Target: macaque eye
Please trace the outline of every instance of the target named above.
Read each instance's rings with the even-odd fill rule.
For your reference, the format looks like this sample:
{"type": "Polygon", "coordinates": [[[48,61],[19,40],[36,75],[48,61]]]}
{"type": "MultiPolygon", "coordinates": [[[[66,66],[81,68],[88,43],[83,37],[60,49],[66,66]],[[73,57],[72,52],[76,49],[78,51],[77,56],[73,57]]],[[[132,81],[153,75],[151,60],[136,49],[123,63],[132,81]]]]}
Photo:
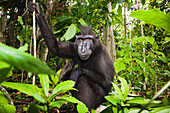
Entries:
{"type": "Polygon", "coordinates": [[[81,39],[79,39],[79,41],[84,41],[81,39]]]}
{"type": "Polygon", "coordinates": [[[90,39],[85,39],[85,41],[90,41],[90,39]]]}

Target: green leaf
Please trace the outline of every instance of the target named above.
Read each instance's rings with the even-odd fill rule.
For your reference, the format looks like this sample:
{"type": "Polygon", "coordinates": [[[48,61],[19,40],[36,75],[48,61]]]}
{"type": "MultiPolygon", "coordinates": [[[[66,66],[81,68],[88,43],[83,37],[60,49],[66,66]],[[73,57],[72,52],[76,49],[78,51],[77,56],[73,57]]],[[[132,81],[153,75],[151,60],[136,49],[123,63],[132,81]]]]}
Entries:
{"type": "Polygon", "coordinates": [[[152,63],[153,61],[153,57],[152,56],[148,56],[147,59],[148,63],[152,63]]]}
{"type": "Polygon", "coordinates": [[[10,102],[8,100],[0,90],[0,103],[8,104],[10,102]]]}
{"type": "Polygon", "coordinates": [[[40,82],[42,86],[44,92],[47,97],[48,97],[49,87],[49,78],[47,74],[39,74],[40,82]]]}
{"type": "Polygon", "coordinates": [[[72,18],[71,16],[67,16],[63,15],[64,16],[58,17],[58,19],[61,23],[62,22],[66,20],[68,20],[72,18]]]}
{"type": "Polygon", "coordinates": [[[35,58],[29,54],[16,49],[5,45],[1,43],[0,44],[0,60],[7,62],[7,63],[12,65],[22,70],[23,70],[34,73],[51,74],[55,74],[55,72],[54,72],[43,62],[38,59],[35,58]]]}
{"type": "Polygon", "coordinates": [[[168,62],[165,56],[158,56],[158,58],[164,62],[168,62]]]}
{"type": "Polygon", "coordinates": [[[145,63],[143,61],[136,59],[136,61],[140,66],[141,68],[145,68],[145,63]]]}
{"type": "Polygon", "coordinates": [[[86,105],[79,101],[77,107],[77,109],[78,113],[87,113],[88,111],[88,107],[87,109],[86,105]]]}
{"type": "Polygon", "coordinates": [[[151,68],[149,68],[149,69],[153,76],[154,74],[155,76],[155,70],[151,68]]]}
{"type": "Polygon", "coordinates": [[[0,104],[0,113],[15,113],[15,106],[9,104],[1,103],[0,104]]]}
{"type": "Polygon", "coordinates": [[[159,107],[151,111],[150,113],[170,113],[170,106],[162,106],[164,107],[159,107]]]}
{"type": "Polygon", "coordinates": [[[165,43],[166,43],[170,42],[170,37],[165,37],[165,43]]]}
{"type": "Polygon", "coordinates": [[[27,51],[28,49],[28,44],[26,42],[26,44],[18,49],[18,50],[23,51],[27,51]]]}
{"type": "MultiPolygon", "coordinates": [[[[129,109],[131,110],[127,113],[137,113],[141,110],[138,108],[137,108],[133,110],[129,109]]],[[[150,111],[144,110],[140,113],[150,113],[148,112],[150,111]]]]}
{"type": "Polygon", "coordinates": [[[8,77],[12,75],[12,68],[11,70],[12,67],[8,64],[7,63],[0,60],[0,83],[6,79],[8,77]]]}
{"type": "Polygon", "coordinates": [[[113,105],[117,105],[118,102],[120,105],[121,101],[119,98],[115,98],[118,96],[112,95],[108,95],[110,96],[105,96],[106,100],[113,104],[113,105]]]}
{"type": "Polygon", "coordinates": [[[155,40],[153,37],[145,37],[147,42],[148,42],[152,44],[156,41],[155,40]]]}
{"type": "Polygon", "coordinates": [[[51,99],[55,97],[57,95],[61,93],[63,93],[69,90],[75,90],[77,89],[73,88],[75,84],[75,82],[70,80],[66,81],[65,81],[58,84],[54,89],[52,93],[51,99]]]}
{"type": "Polygon", "coordinates": [[[118,15],[121,15],[122,13],[122,7],[119,3],[118,10],[117,8],[118,15]]]}
{"type": "Polygon", "coordinates": [[[41,89],[34,85],[28,84],[15,83],[11,82],[4,82],[0,84],[3,86],[5,86],[10,88],[19,90],[21,92],[29,95],[32,96],[37,100],[42,103],[46,103],[46,102],[43,97],[45,97],[45,96],[41,89]]]}
{"type": "Polygon", "coordinates": [[[76,26],[73,24],[71,24],[68,28],[66,32],[62,38],[60,39],[64,40],[62,39],[66,39],[66,41],[70,40],[71,39],[75,36],[76,32],[76,26]]]}
{"type": "Polygon", "coordinates": [[[17,35],[17,39],[21,42],[23,41],[23,38],[19,35],[17,35]]]}
{"type": "Polygon", "coordinates": [[[119,78],[120,82],[121,80],[121,89],[124,96],[124,101],[125,101],[128,95],[129,91],[128,85],[126,80],[124,78],[120,77],[119,78]]]}
{"type": "Polygon", "coordinates": [[[118,73],[123,70],[125,70],[126,66],[125,66],[124,62],[118,61],[114,63],[114,65],[116,73],[118,73]]]}
{"type": "Polygon", "coordinates": [[[117,94],[119,98],[119,99],[123,100],[124,98],[124,97],[121,91],[117,85],[113,83],[112,83],[116,93],[117,93],[117,94]]]}
{"type": "Polygon", "coordinates": [[[88,109],[85,104],[75,98],[76,97],[66,96],[65,95],[61,97],[63,99],[68,101],[69,102],[74,103],[78,103],[77,108],[78,113],[87,113],[88,109]]]}
{"type": "Polygon", "coordinates": [[[88,26],[88,24],[81,18],[77,21],[83,26],[88,26]]]}
{"type": "Polygon", "coordinates": [[[139,43],[143,42],[146,38],[147,37],[135,37],[137,38],[133,38],[132,41],[135,42],[139,42],[139,43]]]}
{"type": "Polygon", "coordinates": [[[50,109],[55,107],[59,108],[64,104],[66,104],[64,102],[60,101],[54,101],[56,102],[52,102],[49,104],[50,108],[50,109]]]}
{"type": "Polygon", "coordinates": [[[141,10],[135,11],[130,14],[130,17],[134,17],[147,23],[152,24],[156,26],[160,27],[166,30],[170,31],[170,17],[169,15],[164,13],[157,9],[153,9],[151,10],[147,10],[147,11],[145,10],[141,10]]]}
{"type": "Polygon", "coordinates": [[[23,25],[24,24],[21,16],[18,16],[18,20],[21,25],[23,25]]]}

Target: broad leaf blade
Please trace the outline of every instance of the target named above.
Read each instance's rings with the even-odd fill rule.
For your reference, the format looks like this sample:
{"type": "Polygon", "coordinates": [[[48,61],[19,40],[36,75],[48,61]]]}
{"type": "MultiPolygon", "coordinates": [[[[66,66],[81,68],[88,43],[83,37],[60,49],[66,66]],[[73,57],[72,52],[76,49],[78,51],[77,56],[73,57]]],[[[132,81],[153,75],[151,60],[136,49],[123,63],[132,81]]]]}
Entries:
{"type": "Polygon", "coordinates": [[[63,38],[67,40],[65,41],[67,41],[71,39],[75,36],[76,32],[76,26],[73,24],[71,24],[68,28],[66,32],[62,38],[63,40],[63,38]]]}
{"type": "Polygon", "coordinates": [[[42,91],[41,89],[34,85],[28,84],[15,83],[11,82],[4,82],[0,84],[3,86],[5,86],[10,88],[19,90],[21,92],[29,95],[32,96],[37,100],[42,103],[46,103],[46,102],[43,98],[44,96],[45,98],[45,96],[42,91]]]}
{"type": "Polygon", "coordinates": [[[127,96],[128,96],[129,90],[127,82],[124,78],[120,77],[119,78],[120,82],[121,80],[121,89],[124,96],[124,100],[126,100],[127,96]]]}
{"type": "Polygon", "coordinates": [[[5,62],[0,60],[0,83],[6,79],[8,77],[12,75],[12,69],[10,68],[12,68],[9,64],[5,62]]]}
{"type": "Polygon", "coordinates": [[[113,83],[112,83],[115,90],[119,98],[122,100],[124,99],[124,97],[121,91],[117,85],[113,83]]]}
{"type": "Polygon", "coordinates": [[[7,63],[12,65],[22,70],[24,70],[28,72],[36,73],[51,74],[55,74],[47,65],[38,59],[35,58],[29,54],[18,50],[14,48],[7,46],[1,43],[0,44],[0,60],[7,62],[7,63]]]}
{"type": "Polygon", "coordinates": [[[52,93],[52,97],[50,98],[53,98],[57,95],[61,93],[63,93],[69,90],[75,90],[75,88],[73,88],[75,84],[75,82],[73,81],[67,80],[69,81],[65,81],[58,84],[54,89],[52,93]]]}
{"type": "Polygon", "coordinates": [[[114,64],[115,69],[116,73],[118,73],[123,70],[125,70],[126,66],[125,66],[124,62],[120,61],[116,61],[114,64]]]}
{"type": "Polygon", "coordinates": [[[0,113],[15,113],[15,106],[9,104],[1,103],[0,104],[0,113]]]}
{"type": "Polygon", "coordinates": [[[40,82],[44,91],[45,94],[48,98],[49,86],[49,79],[48,75],[44,74],[39,74],[40,82]]]}
{"type": "Polygon", "coordinates": [[[169,31],[170,31],[170,17],[169,15],[164,13],[157,9],[153,9],[151,10],[146,10],[148,11],[144,10],[140,10],[132,12],[130,16],[133,17],[134,17],[147,23],[152,24],[156,26],[160,27],[169,31]]]}

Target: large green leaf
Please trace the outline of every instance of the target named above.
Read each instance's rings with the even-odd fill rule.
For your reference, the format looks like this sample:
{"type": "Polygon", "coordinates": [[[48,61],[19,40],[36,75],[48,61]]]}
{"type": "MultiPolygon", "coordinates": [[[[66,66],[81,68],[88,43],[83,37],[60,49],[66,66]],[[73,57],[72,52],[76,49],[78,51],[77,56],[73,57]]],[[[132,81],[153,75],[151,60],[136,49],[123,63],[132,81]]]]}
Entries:
{"type": "Polygon", "coordinates": [[[76,26],[73,24],[71,24],[68,28],[66,32],[62,38],[60,39],[64,40],[62,39],[66,39],[66,41],[70,40],[71,39],[75,36],[76,32],[76,26]]]}
{"type": "Polygon", "coordinates": [[[113,83],[112,83],[116,93],[117,93],[118,98],[122,100],[124,99],[124,97],[121,91],[117,85],[113,83]]]}
{"type": "Polygon", "coordinates": [[[170,31],[170,17],[169,15],[164,13],[157,9],[153,9],[151,10],[146,10],[148,11],[144,10],[140,10],[132,12],[130,16],[133,17],[134,17],[147,23],[152,24],[156,26],[160,27],[166,30],[170,31]]]}
{"type": "Polygon", "coordinates": [[[23,70],[34,73],[52,74],[55,74],[47,65],[38,59],[35,58],[29,54],[18,50],[14,48],[7,46],[1,43],[0,44],[0,60],[7,62],[7,63],[12,65],[22,70],[23,70]]]}
{"type": "Polygon", "coordinates": [[[0,103],[8,104],[10,102],[8,100],[0,90],[0,103]]]}
{"type": "Polygon", "coordinates": [[[49,78],[47,74],[39,74],[40,82],[44,91],[45,95],[48,97],[49,87],[49,78]]]}
{"type": "Polygon", "coordinates": [[[117,99],[117,95],[108,95],[110,96],[105,96],[106,100],[110,102],[114,105],[117,105],[117,103],[121,104],[121,101],[118,97],[117,99]]]}
{"type": "Polygon", "coordinates": [[[0,104],[0,113],[15,113],[15,106],[9,104],[1,103],[0,104]]]}
{"type": "Polygon", "coordinates": [[[73,81],[67,80],[69,81],[65,81],[58,84],[54,89],[52,93],[52,95],[51,99],[58,95],[58,94],[63,93],[69,90],[75,90],[77,89],[73,88],[75,84],[75,82],[73,81]]]}
{"type": "Polygon", "coordinates": [[[45,99],[42,97],[46,97],[45,96],[41,89],[34,85],[28,84],[15,83],[11,82],[4,82],[0,84],[3,86],[5,86],[10,88],[19,90],[21,92],[29,95],[32,96],[37,100],[42,103],[46,103],[45,99]]]}
{"type": "Polygon", "coordinates": [[[170,113],[170,106],[162,106],[164,107],[159,107],[151,111],[150,113],[170,113]]]}
{"type": "Polygon", "coordinates": [[[12,75],[12,71],[11,66],[7,63],[3,61],[0,60],[0,83],[6,79],[8,77],[12,75]]]}
{"type": "Polygon", "coordinates": [[[114,63],[115,70],[117,74],[118,73],[123,70],[125,70],[126,67],[124,63],[125,62],[117,61],[114,63]]]}
{"type": "Polygon", "coordinates": [[[88,26],[88,24],[81,18],[77,21],[83,26],[88,26]]]}
{"type": "Polygon", "coordinates": [[[129,90],[127,82],[124,78],[120,77],[119,78],[120,82],[121,80],[121,89],[124,96],[124,100],[126,100],[127,96],[128,96],[129,90]]]}

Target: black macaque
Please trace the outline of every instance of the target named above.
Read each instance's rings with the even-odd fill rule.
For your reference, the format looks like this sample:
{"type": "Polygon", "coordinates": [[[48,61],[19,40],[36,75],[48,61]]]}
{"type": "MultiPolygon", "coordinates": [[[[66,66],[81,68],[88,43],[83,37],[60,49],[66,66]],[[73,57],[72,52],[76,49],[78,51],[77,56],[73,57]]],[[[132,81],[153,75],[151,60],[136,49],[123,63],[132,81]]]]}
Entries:
{"type": "Polygon", "coordinates": [[[33,3],[29,3],[28,7],[29,11],[33,12],[35,10],[36,14],[36,18],[40,28],[43,37],[50,51],[54,56],[58,56],[63,58],[72,59],[72,61],[67,64],[64,68],[65,68],[62,73],[63,75],[67,74],[66,80],[67,79],[73,80],[76,82],[75,87],[79,91],[75,91],[73,94],[77,99],[81,101],[87,106],[90,112],[92,108],[95,109],[103,102],[105,101],[104,96],[105,96],[110,92],[112,87],[112,83],[114,76],[115,71],[114,68],[113,63],[106,49],[102,44],[98,36],[92,31],[92,26],[88,27],[82,26],[80,35],[77,35],[74,43],[68,42],[63,42],[57,41],[55,36],[54,36],[52,31],[45,19],[42,13],[41,13],[38,5],[33,3]],[[73,68],[76,63],[78,67],[74,69],[73,68]],[[67,72],[71,72],[69,74],[69,76],[67,72]]]}

